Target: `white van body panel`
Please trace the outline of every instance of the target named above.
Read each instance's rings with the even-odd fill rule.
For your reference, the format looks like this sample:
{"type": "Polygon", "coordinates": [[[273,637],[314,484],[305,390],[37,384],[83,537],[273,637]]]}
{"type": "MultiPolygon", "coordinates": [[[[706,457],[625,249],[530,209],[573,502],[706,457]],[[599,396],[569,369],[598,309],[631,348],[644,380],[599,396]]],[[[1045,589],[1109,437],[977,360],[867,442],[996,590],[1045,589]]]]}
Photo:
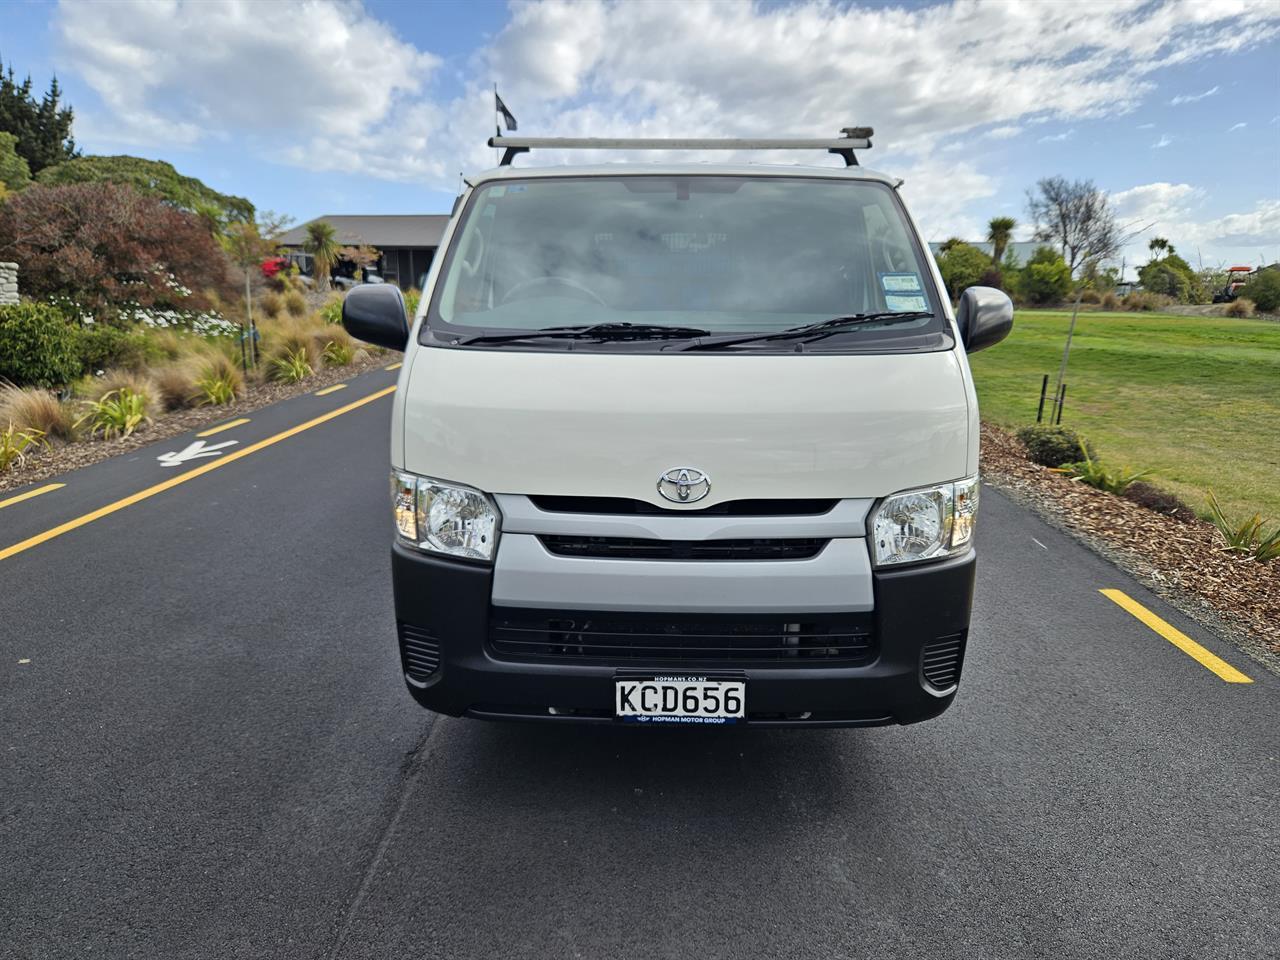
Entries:
{"type": "Polygon", "coordinates": [[[966,476],[976,453],[965,374],[955,352],[866,355],[618,354],[412,347],[412,370],[396,399],[403,415],[405,470],[499,494],[627,497],[679,510],[656,492],[659,475],[674,467],[695,467],[711,477],[710,495],[686,509],[702,508],[721,501],[754,498],[871,498],[966,476]]]}

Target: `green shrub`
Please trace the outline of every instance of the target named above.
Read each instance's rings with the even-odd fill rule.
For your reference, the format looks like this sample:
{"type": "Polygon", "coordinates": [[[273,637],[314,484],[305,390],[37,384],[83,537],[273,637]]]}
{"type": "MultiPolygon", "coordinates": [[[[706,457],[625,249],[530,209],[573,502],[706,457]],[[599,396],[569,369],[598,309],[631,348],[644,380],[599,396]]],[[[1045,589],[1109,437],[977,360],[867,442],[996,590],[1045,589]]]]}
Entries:
{"type": "MultiPolygon", "coordinates": [[[[417,312],[421,297],[421,292],[414,287],[404,294],[407,315],[411,324],[417,312]]],[[[990,285],[998,286],[998,282],[990,285]]]]}
{"type": "Polygon", "coordinates": [[[336,338],[326,343],[322,353],[323,362],[328,366],[345,366],[351,364],[354,358],[355,346],[351,339],[336,338]]]}
{"type": "Polygon", "coordinates": [[[1062,426],[1036,425],[1020,428],[1016,435],[1027,449],[1029,459],[1040,465],[1053,468],[1059,467],[1079,460],[1082,449],[1086,450],[1088,456],[1094,456],[1094,451],[1090,443],[1073,430],[1062,426]]]}
{"type": "Polygon", "coordinates": [[[0,429],[0,471],[6,470],[11,466],[25,461],[26,453],[31,447],[47,446],[43,432],[32,428],[20,429],[10,422],[5,429],[0,429]]]}
{"type": "Polygon", "coordinates": [[[307,352],[303,349],[298,349],[271,359],[268,364],[270,378],[278,382],[287,383],[295,383],[305,379],[314,373],[308,359],[307,352]]]}
{"type": "Polygon", "coordinates": [[[1170,253],[1160,259],[1151,261],[1138,269],[1138,278],[1144,289],[1151,293],[1164,295],[1182,303],[1195,302],[1201,298],[1201,293],[1199,279],[1186,261],[1174,253],[1170,253]]]}
{"type": "Polygon", "coordinates": [[[1059,253],[1046,245],[1037,249],[1022,272],[1019,285],[1021,292],[1026,299],[1035,304],[1047,304],[1061,302],[1067,295],[1071,287],[1071,270],[1059,253]]]}
{"type": "Polygon", "coordinates": [[[320,315],[327,324],[337,325],[341,324],[343,297],[342,295],[337,295],[329,298],[324,304],[319,311],[320,315]]]}
{"type": "Polygon", "coordinates": [[[1231,521],[1224,514],[1212,490],[1208,493],[1211,519],[1227,543],[1226,552],[1249,555],[1259,562],[1280,559],[1280,526],[1269,535],[1264,532],[1265,520],[1258,514],[1244,520],[1231,521]]]}
{"type": "Polygon", "coordinates": [[[244,386],[244,375],[240,367],[222,353],[210,355],[204,366],[196,385],[199,402],[203,405],[223,405],[231,403],[242,393],[244,386]]]}
{"type": "Polygon", "coordinates": [[[45,303],[32,302],[0,306],[0,377],[21,386],[29,385],[50,388],[60,387],[75,379],[81,373],[80,343],[77,331],[57,308],[45,303]]]}
{"type": "Polygon", "coordinates": [[[1240,290],[1240,296],[1245,297],[1254,302],[1258,310],[1267,313],[1272,313],[1280,311],[1280,269],[1266,269],[1255,273],[1244,287],[1240,290]]]}
{"type": "Polygon", "coordinates": [[[89,423],[91,436],[101,435],[103,439],[129,436],[142,424],[151,421],[148,414],[149,398],[144,394],[126,387],[105,393],[100,399],[89,404],[89,410],[80,421],[89,423]]]}
{"type": "Polygon", "coordinates": [[[945,243],[936,258],[939,270],[952,300],[958,299],[964,289],[979,283],[984,274],[992,268],[992,259],[975,247],[953,238],[945,243]]]}
{"type": "Polygon", "coordinates": [[[82,368],[81,372],[90,373],[115,367],[138,369],[146,367],[152,359],[157,359],[161,351],[153,348],[146,334],[135,331],[128,331],[102,324],[94,324],[77,330],[82,368]]]}
{"type": "Polygon", "coordinates": [[[1081,446],[1080,450],[1085,459],[1054,468],[1056,472],[1063,473],[1072,479],[1112,494],[1123,495],[1133,483],[1149,475],[1149,471],[1129,472],[1127,467],[1119,469],[1109,468],[1093,458],[1087,449],[1081,446]]]}

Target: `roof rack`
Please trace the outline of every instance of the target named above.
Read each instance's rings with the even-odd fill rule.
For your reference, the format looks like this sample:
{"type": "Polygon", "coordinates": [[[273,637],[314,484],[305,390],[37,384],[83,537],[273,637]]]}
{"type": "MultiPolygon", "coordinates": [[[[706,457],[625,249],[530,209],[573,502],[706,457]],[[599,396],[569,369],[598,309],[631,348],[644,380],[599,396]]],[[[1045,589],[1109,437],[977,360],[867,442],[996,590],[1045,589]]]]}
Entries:
{"type": "Polygon", "coordinates": [[[682,150],[823,150],[843,157],[847,166],[859,165],[853,151],[869,149],[872,145],[870,138],[874,132],[871,127],[847,127],[841,129],[842,137],[829,139],[775,138],[668,139],[660,138],[578,138],[493,136],[488,141],[488,146],[505,149],[499,165],[510,166],[516,155],[536,149],[682,150]]]}

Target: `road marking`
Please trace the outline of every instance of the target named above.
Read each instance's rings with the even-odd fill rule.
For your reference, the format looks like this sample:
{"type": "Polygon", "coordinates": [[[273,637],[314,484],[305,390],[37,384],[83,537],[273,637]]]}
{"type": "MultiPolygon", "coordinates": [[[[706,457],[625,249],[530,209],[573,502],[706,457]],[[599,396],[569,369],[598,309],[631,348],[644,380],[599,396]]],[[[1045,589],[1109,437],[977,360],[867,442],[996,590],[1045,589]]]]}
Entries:
{"type": "Polygon", "coordinates": [[[1038,546],[1047,551],[1048,547],[1037,539],[1031,536],[1032,541],[1038,546]]]}
{"type": "Polygon", "coordinates": [[[402,366],[402,362],[396,362],[384,367],[384,370],[389,371],[393,371],[400,368],[402,366]]]}
{"type": "Polygon", "coordinates": [[[83,515],[6,548],[0,549],[0,561],[4,560],[137,503],[252,454],[307,430],[320,425],[392,393],[397,387],[390,386],[298,425],[233,452],[83,515]]]}
{"type": "Polygon", "coordinates": [[[315,396],[324,396],[346,388],[347,384],[338,384],[333,386],[320,390],[315,393],[315,396]]]}
{"type": "Polygon", "coordinates": [[[232,440],[226,441],[216,444],[208,445],[202,440],[196,440],[179,452],[169,452],[161,455],[156,458],[162,465],[168,467],[177,466],[194,459],[221,456],[222,449],[238,444],[240,441],[232,440]]]}
{"type": "Polygon", "coordinates": [[[58,483],[52,483],[0,501],[0,509],[64,487],[66,484],[58,483]]]}
{"type": "Polygon", "coordinates": [[[200,438],[211,436],[221,432],[250,422],[250,418],[239,418],[195,434],[200,438]]]}
{"type": "Polygon", "coordinates": [[[31,662],[30,658],[26,658],[22,659],[19,659],[18,662],[19,665],[23,665],[30,664],[31,662]]]}
{"type": "Polygon", "coordinates": [[[1226,682],[1233,683],[1252,683],[1253,680],[1193,640],[1121,591],[1114,589],[1101,589],[1101,593],[1226,682]]]}

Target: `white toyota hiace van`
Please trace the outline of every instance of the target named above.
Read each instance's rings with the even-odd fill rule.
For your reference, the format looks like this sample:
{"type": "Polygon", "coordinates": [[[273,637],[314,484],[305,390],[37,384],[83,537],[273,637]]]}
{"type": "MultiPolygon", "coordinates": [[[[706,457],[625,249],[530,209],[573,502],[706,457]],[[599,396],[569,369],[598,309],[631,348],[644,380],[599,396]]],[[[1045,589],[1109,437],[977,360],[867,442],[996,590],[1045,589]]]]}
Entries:
{"type": "Polygon", "coordinates": [[[408,690],[425,707],[451,715],[557,721],[835,726],[917,722],[941,714],[955,697],[968,638],[978,503],[978,410],[966,354],[999,342],[1012,327],[1012,304],[998,289],[970,288],[954,313],[935,263],[907,213],[894,180],[857,166],[854,151],[871,146],[865,127],[828,141],[621,141],[494,138],[504,164],[467,180],[411,321],[393,285],[357,286],[344,301],[344,323],[354,336],[405,352],[392,418],[393,581],[400,656],[408,690]],[[822,149],[844,156],[847,166],[617,164],[523,169],[511,164],[516,153],[543,148],[822,149]]]}

